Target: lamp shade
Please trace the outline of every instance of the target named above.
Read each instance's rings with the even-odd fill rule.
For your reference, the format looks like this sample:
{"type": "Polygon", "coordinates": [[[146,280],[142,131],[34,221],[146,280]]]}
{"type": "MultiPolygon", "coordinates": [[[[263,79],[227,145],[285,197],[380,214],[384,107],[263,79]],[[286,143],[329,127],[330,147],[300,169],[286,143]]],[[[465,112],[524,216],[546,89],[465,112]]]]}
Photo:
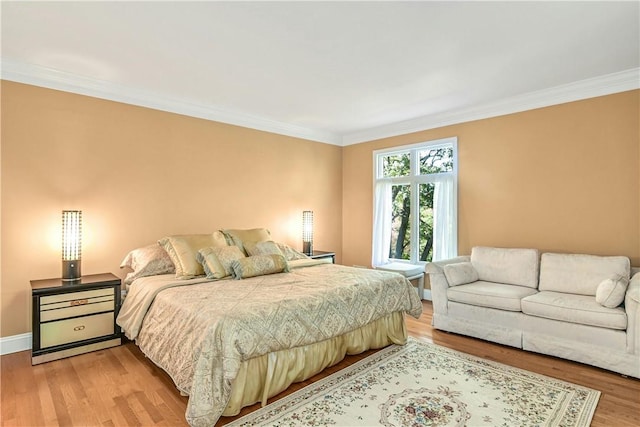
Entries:
{"type": "Polygon", "coordinates": [[[62,213],[62,261],[63,265],[62,278],[65,281],[75,281],[81,277],[81,270],[80,266],[81,254],[82,212],[78,210],[64,210],[62,213]]]}
{"type": "Polygon", "coordinates": [[[313,211],[303,211],[302,232],[303,248],[303,252],[307,255],[312,255],[313,251],[313,211]]]}

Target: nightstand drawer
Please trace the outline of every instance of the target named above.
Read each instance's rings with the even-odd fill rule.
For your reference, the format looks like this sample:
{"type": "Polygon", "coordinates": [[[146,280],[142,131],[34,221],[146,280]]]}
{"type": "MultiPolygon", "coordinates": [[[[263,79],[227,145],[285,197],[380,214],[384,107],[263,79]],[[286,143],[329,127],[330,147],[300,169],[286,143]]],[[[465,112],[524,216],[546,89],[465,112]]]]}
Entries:
{"type": "Polygon", "coordinates": [[[45,348],[108,335],[114,334],[114,313],[110,312],[101,314],[57,321],[40,324],[40,347],[45,348]]]}
{"type": "Polygon", "coordinates": [[[46,309],[45,305],[53,304],[57,303],[56,307],[50,307],[53,308],[58,308],[62,306],[72,306],[79,305],[79,303],[86,299],[90,299],[98,297],[110,296],[113,298],[115,294],[114,287],[98,289],[93,290],[74,292],[60,294],[47,296],[42,296],[40,300],[41,309],[46,309]]]}
{"type": "Polygon", "coordinates": [[[45,307],[41,307],[40,320],[41,322],[45,322],[59,319],[63,319],[80,316],[109,311],[113,311],[115,307],[114,299],[113,296],[108,296],[99,298],[75,300],[77,305],[68,308],[68,303],[61,303],[51,304],[45,307]],[[50,307],[58,305],[59,304],[66,304],[61,308],[47,309],[50,307]]]}

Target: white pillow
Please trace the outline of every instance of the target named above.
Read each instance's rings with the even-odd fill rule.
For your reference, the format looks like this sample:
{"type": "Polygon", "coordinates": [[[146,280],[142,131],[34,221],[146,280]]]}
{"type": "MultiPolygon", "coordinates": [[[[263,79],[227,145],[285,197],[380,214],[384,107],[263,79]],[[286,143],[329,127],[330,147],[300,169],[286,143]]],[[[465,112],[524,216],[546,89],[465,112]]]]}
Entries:
{"type": "Polygon", "coordinates": [[[619,274],[612,277],[604,280],[598,285],[596,292],[596,301],[601,305],[605,307],[612,308],[618,307],[624,300],[629,280],[619,274]]]}
{"type": "Polygon", "coordinates": [[[454,263],[445,265],[443,269],[444,270],[444,274],[450,286],[456,286],[474,282],[478,280],[478,274],[476,270],[470,262],[462,262],[460,263],[454,263]]]}
{"type": "Polygon", "coordinates": [[[128,273],[124,280],[125,285],[131,284],[136,278],[171,273],[175,273],[175,267],[170,257],[164,249],[158,243],[135,249],[129,252],[121,263],[120,268],[130,267],[133,271],[128,273]]]}

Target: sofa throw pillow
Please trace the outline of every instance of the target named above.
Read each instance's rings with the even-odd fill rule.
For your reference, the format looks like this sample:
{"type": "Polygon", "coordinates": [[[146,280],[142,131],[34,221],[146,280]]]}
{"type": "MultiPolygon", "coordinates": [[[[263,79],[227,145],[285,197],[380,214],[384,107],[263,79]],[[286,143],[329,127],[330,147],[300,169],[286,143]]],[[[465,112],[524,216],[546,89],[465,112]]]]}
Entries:
{"type": "Polygon", "coordinates": [[[450,286],[456,286],[474,282],[478,280],[478,273],[470,262],[463,262],[459,263],[446,264],[443,269],[444,270],[444,274],[450,286]]]}
{"type": "Polygon", "coordinates": [[[232,269],[231,273],[234,279],[241,279],[270,274],[285,272],[289,272],[289,267],[287,262],[283,255],[263,255],[246,257],[233,261],[231,265],[232,269]]]}
{"type": "Polygon", "coordinates": [[[629,281],[624,276],[616,275],[612,277],[604,280],[598,285],[596,292],[596,302],[605,307],[610,308],[618,307],[624,300],[629,281]]]}
{"type": "Polygon", "coordinates": [[[175,267],[168,254],[158,243],[154,244],[132,250],[128,253],[120,264],[120,268],[131,268],[133,271],[127,274],[124,280],[124,284],[128,287],[136,278],[164,274],[175,273],[175,267]]]}
{"type": "Polygon", "coordinates": [[[202,264],[197,261],[196,256],[199,250],[208,247],[223,247],[227,246],[226,240],[224,236],[221,232],[217,231],[211,234],[174,235],[166,237],[158,241],[168,254],[175,266],[177,279],[188,279],[205,274],[202,264]]]}
{"type": "Polygon", "coordinates": [[[232,271],[232,263],[237,260],[245,257],[244,253],[236,246],[227,246],[223,247],[209,247],[200,249],[196,257],[198,262],[202,265],[207,278],[212,279],[221,279],[231,275],[232,271]]]}

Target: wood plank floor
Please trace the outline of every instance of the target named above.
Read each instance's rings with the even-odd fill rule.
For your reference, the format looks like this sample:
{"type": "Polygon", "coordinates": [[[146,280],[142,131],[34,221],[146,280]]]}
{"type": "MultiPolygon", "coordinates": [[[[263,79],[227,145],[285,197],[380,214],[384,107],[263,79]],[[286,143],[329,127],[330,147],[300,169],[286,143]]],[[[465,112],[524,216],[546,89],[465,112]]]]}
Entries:
{"type": "MultiPolygon", "coordinates": [[[[130,342],[121,346],[34,366],[30,365],[30,351],[1,356],[1,425],[8,426],[186,426],[184,415],[188,398],[180,396],[169,376],[146,359],[135,345],[130,342]]],[[[408,318],[408,329],[411,336],[481,357],[596,389],[602,392],[593,421],[592,426],[640,426],[640,381],[596,368],[551,357],[526,352],[516,349],[431,329],[432,305],[425,301],[423,314],[419,320],[408,318]]],[[[345,367],[373,352],[368,352],[362,355],[350,356],[339,364],[306,382],[295,385],[277,397],[283,396],[329,374],[345,367]]],[[[259,404],[243,409],[240,416],[257,409],[259,404]]],[[[234,418],[222,418],[217,425],[222,426],[234,418]]]]}

